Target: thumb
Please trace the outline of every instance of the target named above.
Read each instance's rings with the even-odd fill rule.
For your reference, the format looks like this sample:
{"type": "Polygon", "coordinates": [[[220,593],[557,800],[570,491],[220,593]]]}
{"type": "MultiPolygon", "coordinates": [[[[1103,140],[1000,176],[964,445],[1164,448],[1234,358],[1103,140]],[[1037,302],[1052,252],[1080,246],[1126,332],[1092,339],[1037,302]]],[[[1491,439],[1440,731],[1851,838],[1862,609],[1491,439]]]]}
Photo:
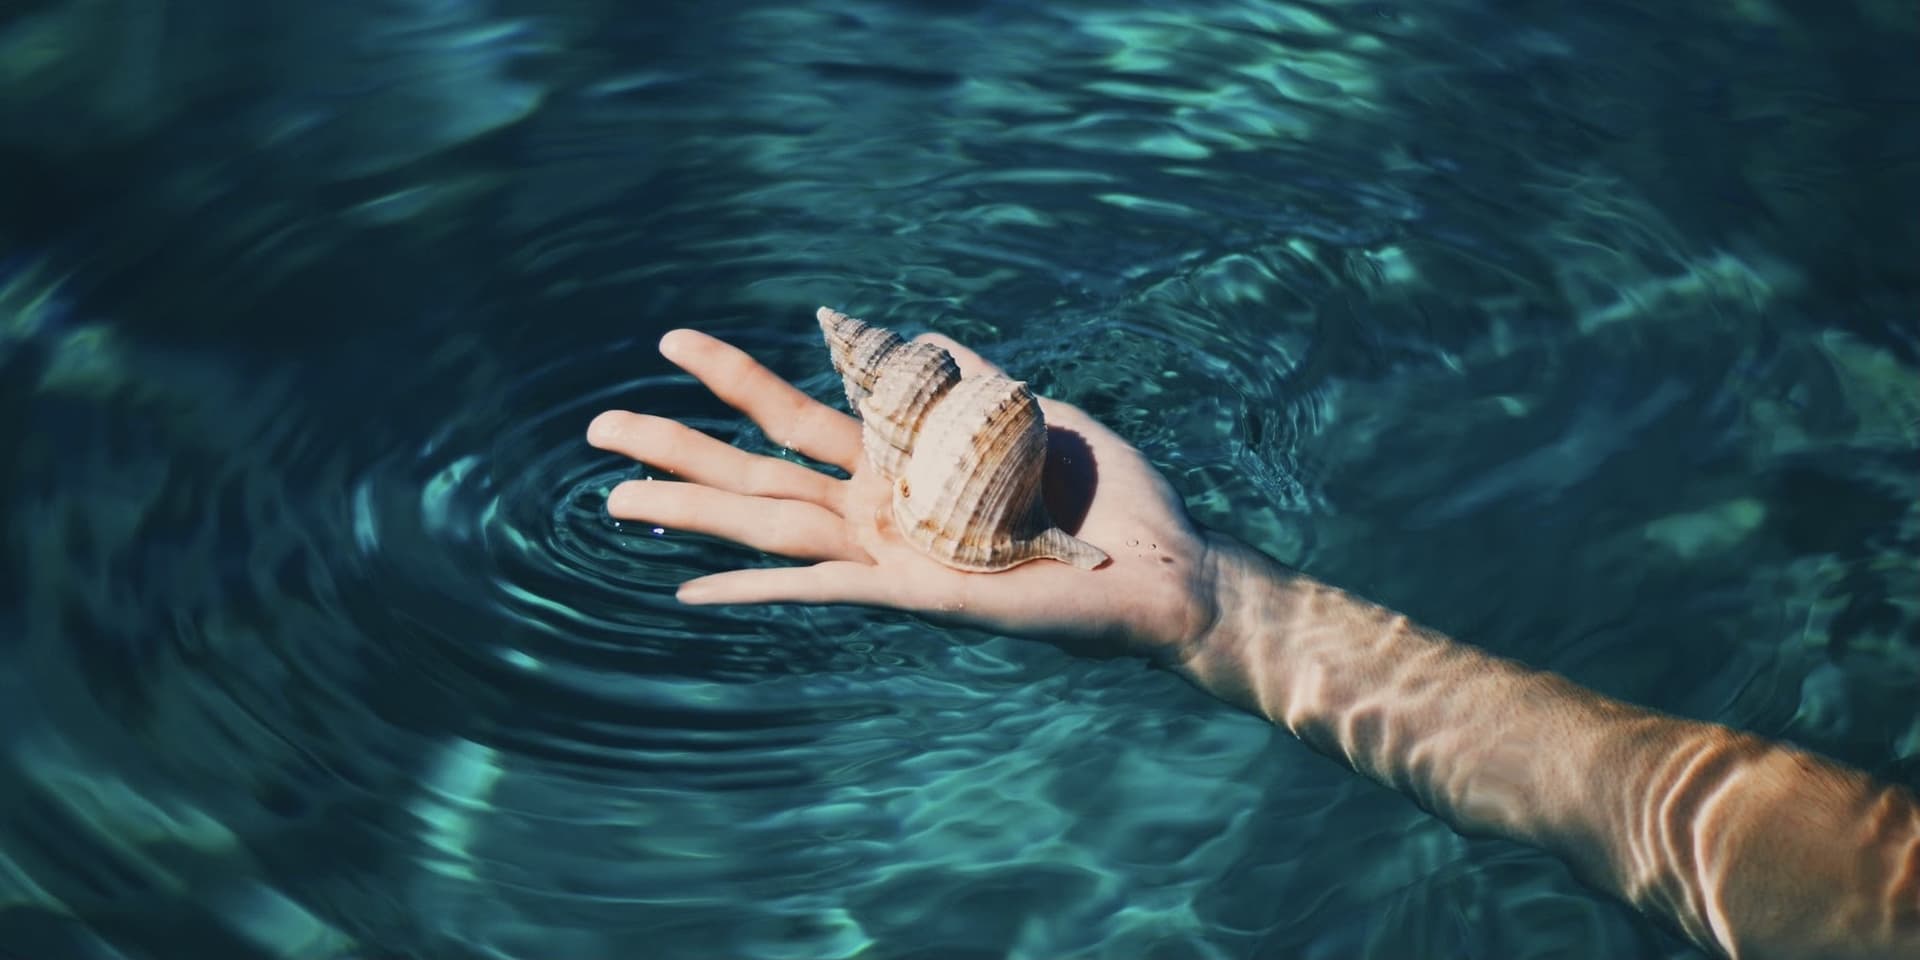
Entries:
{"type": "Polygon", "coordinates": [[[851,561],[828,561],[810,565],[739,569],[707,575],[682,583],[676,592],[678,601],[690,605],[757,604],[769,603],[891,605],[891,582],[875,575],[872,565],[851,561]]]}
{"type": "Polygon", "coordinates": [[[924,333],[915,338],[916,342],[930,343],[948,351],[953,357],[962,375],[968,377],[985,375],[1006,376],[1005,372],[999,367],[969,348],[946,336],[935,333],[924,333]]]}

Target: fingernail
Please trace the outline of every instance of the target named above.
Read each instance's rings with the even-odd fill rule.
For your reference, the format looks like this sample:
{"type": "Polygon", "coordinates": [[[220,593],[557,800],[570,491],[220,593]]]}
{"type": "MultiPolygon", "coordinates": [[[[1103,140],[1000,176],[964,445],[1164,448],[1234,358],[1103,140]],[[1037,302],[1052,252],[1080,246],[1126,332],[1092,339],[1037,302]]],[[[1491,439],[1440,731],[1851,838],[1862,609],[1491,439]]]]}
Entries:
{"type": "Polygon", "coordinates": [[[682,604],[699,605],[711,599],[712,593],[711,587],[698,581],[690,581],[680,585],[676,592],[676,600],[682,604]]]}

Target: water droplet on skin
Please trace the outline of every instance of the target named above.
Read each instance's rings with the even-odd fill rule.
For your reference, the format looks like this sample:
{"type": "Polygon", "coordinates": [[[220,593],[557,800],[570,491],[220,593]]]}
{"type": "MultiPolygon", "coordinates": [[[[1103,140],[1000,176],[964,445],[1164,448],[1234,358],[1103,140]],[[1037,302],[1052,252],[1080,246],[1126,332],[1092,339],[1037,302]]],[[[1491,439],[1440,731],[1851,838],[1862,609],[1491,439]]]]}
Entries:
{"type": "Polygon", "coordinates": [[[1130,547],[1138,547],[1139,543],[1139,539],[1130,539],[1126,544],[1130,547]]]}

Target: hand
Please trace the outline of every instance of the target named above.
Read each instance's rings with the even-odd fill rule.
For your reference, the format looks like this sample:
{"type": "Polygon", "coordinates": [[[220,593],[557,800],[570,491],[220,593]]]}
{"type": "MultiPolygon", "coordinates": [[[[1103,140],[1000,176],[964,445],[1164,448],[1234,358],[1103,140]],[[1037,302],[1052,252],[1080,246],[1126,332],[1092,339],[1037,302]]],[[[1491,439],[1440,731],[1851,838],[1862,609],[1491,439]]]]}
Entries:
{"type": "MultiPolygon", "coordinates": [[[[674,330],[659,342],[662,354],[760,426],[773,442],[849,472],[846,481],[783,459],[748,453],[670,419],[621,411],[601,413],[588,428],[588,442],[672,473],[679,482],[626,481],[608,495],[608,512],[617,518],[718,537],[812,565],[734,570],[683,583],[676,594],[683,603],[846,603],[888,608],[1044,639],[1087,653],[1144,655],[1165,661],[1181,660],[1215,620],[1214,558],[1207,536],[1190,522],[1180,498],[1140,452],[1073,405],[1040,399],[1051,436],[1045,490],[1049,511],[1073,533],[1106,551],[1113,559],[1092,572],[1044,559],[992,574],[960,572],[925,557],[892,529],[888,484],[864,460],[859,421],[811,398],[732,345],[693,330],[674,330]]],[[[977,354],[942,336],[921,337],[949,350],[965,376],[1002,373],[977,354]]]]}

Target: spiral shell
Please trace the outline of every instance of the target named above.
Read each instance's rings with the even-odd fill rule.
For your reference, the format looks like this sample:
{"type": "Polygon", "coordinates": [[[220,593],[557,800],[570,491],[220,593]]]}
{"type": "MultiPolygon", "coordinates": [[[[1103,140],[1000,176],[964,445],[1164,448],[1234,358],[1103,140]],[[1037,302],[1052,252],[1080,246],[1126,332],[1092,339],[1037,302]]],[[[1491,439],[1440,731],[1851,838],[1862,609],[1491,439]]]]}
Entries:
{"type": "Polygon", "coordinates": [[[863,420],[863,447],[868,461],[892,486],[892,514],[903,538],[926,555],[957,569],[981,572],[1003,571],[1033,560],[1055,559],[1083,569],[1093,569],[1108,559],[1104,552],[1053,525],[1040,494],[1047,449],[1047,428],[1037,400],[1023,383],[998,376],[962,377],[950,353],[932,344],[906,342],[890,331],[822,307],[817,314],[836,369],[844,383],[850,406],[863,420]]]}
{"type": "Polygon", "coordinates": [[[905,470],[926,417],[962,378],[950,354],[940,347],[926,343],[907,343],[888,354],[886,363],[874,378],[870,394],[856,405],[863,422],[863,444],[869,461],[887,477],[899,477],[905,470]]]}
{"type": "Polygon", "coordinates": [[[823,329],[833,366],[842,378],[849,406],[858,415],[861,403],[869,394],[889,356],[904,344],[903,340],[891,331],[821,307],[817,315],[823,329]]]}

